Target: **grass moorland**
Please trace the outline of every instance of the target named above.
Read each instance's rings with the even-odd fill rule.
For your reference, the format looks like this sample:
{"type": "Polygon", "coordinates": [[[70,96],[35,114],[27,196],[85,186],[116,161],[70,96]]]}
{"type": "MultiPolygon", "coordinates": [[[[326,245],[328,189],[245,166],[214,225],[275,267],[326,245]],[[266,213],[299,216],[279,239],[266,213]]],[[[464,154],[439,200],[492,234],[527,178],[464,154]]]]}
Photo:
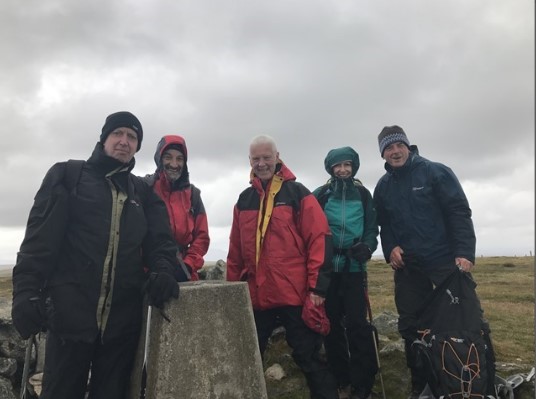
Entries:
{"type": "MultiPolygon", "coordinates": [[[[514,372],[526,372],[534,365],[535,359],[534,311],[535,307],[534,270],[534,257],[478,257],[473,273],[481,303],[492,330],[492,338],[494,343],[498,366],[498,372],[506,377],[514,372]],[[502,372],[500,364],[509,364],[514,366],[510,372],[502,372]]],[[[289,350],[284,343],[275,343],[272,349],[267,351],[265,358],[265,365],[271,364],[270,359],[277,359],[288,373],[286,378],[280,382],[268,384],[270,398],[285,399],[303,399],[308,397],[303,377],[288,354],[289,350]],[[298,387],[285,392],[284,381],[293,380],[293,375],[298,387]]],[[[373,315],[388,311],[396,313],[393,296],[393,273],[390,267],[381,260],[372,260],[368,266],[369,290],[373,315]]],[[[390,399],[405,398],[405,382],[396,374],[407,370],[404,363],[385,364],[382,359],[387,396],[390,399]]],[[[0,297],[11,300],[11,275],[0,274],[0,297]]],[[[520,399],[534,397],[533,393],[518,393],[520,399]]],[[[378,397],[380,390],[377,377],[374,399],[378,397]]]]}
{"type": "MultiPolygon", "coordinates": [[[[477,292],[480,298],[485,317],[489,321],[498,362],[505,363],[534,364],[535,349],[534,322],[535,297],[534,280],[534,257],[487,257],[477,258],[475,267],[472,273],[477,285],[477,292]]],[[[393,296],[394,288],[392,277],[392,270],[381,260],[374,260],[369,263],[368,271],[369,279],[369,289],[373,314],[388,310],[396,313],[393,296]]]]}
{"type": "MultiPolygon", "coordinates": [[[[498,361],[508,363],[533,364],[535,352],[534,321],[535,298],[534,279],[534,257],[486,257],[478,258],[473,273],[474,278],[478,284],[477,289],[486,317],[490,323],[494,343],[498,361]]],[[[368,267],[369,283],[369,292],[371,300],[373,314],[377,315],[384,311],[390,311],[396,313],[393,296],[393,287],[392,270],[381,260],[374,259],[370,262],[368,267]]],[[[11,299],[12,292],[11,275],[1,274],[0,279],[0,297],[11,299]]]]}

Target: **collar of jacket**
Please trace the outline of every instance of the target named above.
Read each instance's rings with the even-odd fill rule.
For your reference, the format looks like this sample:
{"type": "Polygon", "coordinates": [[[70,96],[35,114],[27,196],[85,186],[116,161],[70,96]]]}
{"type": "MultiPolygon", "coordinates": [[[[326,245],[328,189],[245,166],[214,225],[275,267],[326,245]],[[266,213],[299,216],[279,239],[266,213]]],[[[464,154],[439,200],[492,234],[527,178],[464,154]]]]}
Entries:
{"type": "Polygon", "coordinates": [[[161,180],[161,186],[165,191],[169,192],[183,190],[190,186],[189,176],[188,172],[184,170],[180,177],[175,182],[170,182],[163,170],[157,170],[156,175],[157,180],[161,180]]]}
{"type": "Polygon", "coordinates": [[[358,190],[354,182],[356,181],[353,177],[345,178],[332,177],[329,181],[330,187],[331,188],[332,192],[342,192],[344,186],[348,190],[358,190]]]}
{"type": "Polygon", "coordinates": [[[256,232],[256,263],[257,267],[264,239],[273,211],[274,201],[275,197],[280,190],[284,181],[282,175],[274,174],[267,187],[266,195],[261,195],[260,200],[256,232]]]}
{"type": "Polygon", "coordinates": [[[409,172],[411,169],[413,165],[414,159],[419,156],[413,152],[410,152],[410,154],[405,164],[399,168],[394,168],[392,167],[386,162],[384,166],[386,171],[390,174],[393,175],[403,175],[409,172]]]}
{"type": "Polygon", "coordinates": [[[134,168],[135,164],[135,160],[134,156],[128,163],[123,163],[114,158],[109,156],[105,154],[103,146],[99,141],[96,145],[90,157],[87,161],[94,169],[104,176],[115,173],[120,172],[130,172],[134,168]]]}
{"type": "MultiPolygon", "coordinates": [[[[277,175],[281,177],[283,181],[296,180],[295,176],[292,172],[285,164],[280,158],[279,161],[276,165],[274,176],[277,175]]],[[[258,190],[256,191],[265,191],[262,184],[261,180],[254,174],[253,169],[251,169],[250,176],[250,184],[258,190]]],[[[268,189],[270,182],[269,182],[266,189],[268,189]]]]}

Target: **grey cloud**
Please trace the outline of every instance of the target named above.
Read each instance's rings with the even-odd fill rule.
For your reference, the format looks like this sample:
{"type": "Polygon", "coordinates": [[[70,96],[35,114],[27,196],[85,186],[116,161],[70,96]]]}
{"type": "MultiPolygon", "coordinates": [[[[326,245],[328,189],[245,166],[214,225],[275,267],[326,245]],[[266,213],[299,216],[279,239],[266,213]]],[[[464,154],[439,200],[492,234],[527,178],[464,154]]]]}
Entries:
{"type": "MultiPolygon", "coordinates": [[[[142,174],[154,171],[153,152],[160,135],[175,133],[185,136],[196,168],[191,172],[206,196],[218,195],[214,183],[220,175],[243,169],[243,179],[233,179],[234,192],[247,186],[247,152],[250,138],[262,132],[276,137],[283,160],[311,190],[328,179],[322,163],[328,149],[351,144],[361,155],[360,177],[371,190],[384,170],[375,138],[384,125],[400,124],[425,157],[448,164],[463,181],[496,182],[534,155],[534,5],[526,0],[511,2],[481,0],[441,3],[418,0],[395,3],[385,0],[370,2],[336,2],[291,0],[283,3],[245,1],[70,2],[62,0],[23,3],[10,0],[0,4],[0,48],[5,55],[0,69],[6,78],[0,88],[0,115],[3,125],[0,183],[11,194],[0,199],[0,219],[6,227],[24,225],[31,201],[47,169],[56,161],[72,158],[86,159],[94,146],[106,115],[117,110],[130,110],[140,118],[146,132],[135,171],[142,174]],[[54,102],[46,89],[57,90],[54,102]]],[[[221,228],[230,223],[230,209],[237,198],[225,195],[220,202],[207,197],[213,215],[208,220],[221,228]]]]}

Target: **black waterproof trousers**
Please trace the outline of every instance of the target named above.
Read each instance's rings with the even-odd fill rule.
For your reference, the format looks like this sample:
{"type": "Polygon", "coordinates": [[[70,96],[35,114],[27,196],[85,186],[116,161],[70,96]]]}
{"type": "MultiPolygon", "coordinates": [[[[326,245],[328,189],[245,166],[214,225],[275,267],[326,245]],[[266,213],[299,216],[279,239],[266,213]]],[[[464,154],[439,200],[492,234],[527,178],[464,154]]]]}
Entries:
{"type": "Polygon", "coordinates": [[[99,338],[93,343],[76,342],[62,339],[49,330],[47,336],[43,383],[43,389],[40,399],[84,399],[87,390],[89,390],[88,399],[126,399],[132,369],[137,348],[139,335],[133,334],[110,341],[103,344],[99,338]],[[91,369],[91,376],[88,388],[88,377],[91,369]]]}
{"type": "Polygon", "coordinates": [[[372,389],[378,369],[374,344],[373,329],[367,318],[367,306],[365,294],[364,272],[348,272],[346,273],[332,273],[330,285],[326,301],[326,309],[331,325],[331,330],[325,341],[325,345],[329,364],[336,377],[339,386],[343,387],[350,384],[359,392],[369,393],[372,389]]]}
{"type": "Polygon", "coordinates": [[[322,336],[314,332],[306,326],[301,317],[302,306],[285,306],[262,311],[254,311],[255,320],[257,333],[261,354],[264,354],[269,339],[278,321],[285,327],[286,340],[292,351],[292,356],[295,362],[300,368],[304,374],[311,393],[311,399],[338,399],[338,395],[336,382],[326,363],[322,360],[319,353],[322,345],[322,336]]]}

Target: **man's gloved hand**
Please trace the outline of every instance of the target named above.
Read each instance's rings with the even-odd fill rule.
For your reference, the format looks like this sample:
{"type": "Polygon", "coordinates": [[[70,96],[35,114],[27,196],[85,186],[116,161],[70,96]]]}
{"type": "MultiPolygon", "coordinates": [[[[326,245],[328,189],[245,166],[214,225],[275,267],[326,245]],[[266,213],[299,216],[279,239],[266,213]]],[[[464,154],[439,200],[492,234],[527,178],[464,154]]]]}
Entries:
{"type": "Polygon", "coordinates": [[[32,290],[28,290],[14,294],[12,309],[12,320],[15,327],[23,339],[27,339],[32,335],[44,331],[46,324],[46,314],[44,301],[39,291],[32,290]]]}
{"type": "Polygon", "coordinates": [[[372,254],[370,248],[365,244],[361,242],[359,242],[351,246],[349,253],[350,251],[350,256],[357,260],[358,262],[363,263],[370,259],[372,254]]]}
{"type": "Polygon", "coordinates": [[[172,297],[176,299],[179,297],[179,286],[174,277],[168,273],[162,272],[151,273],[146,286],[146,290],[149,296],[149,304],[158,308],[163,309],[165,303],[172,297]]]}

